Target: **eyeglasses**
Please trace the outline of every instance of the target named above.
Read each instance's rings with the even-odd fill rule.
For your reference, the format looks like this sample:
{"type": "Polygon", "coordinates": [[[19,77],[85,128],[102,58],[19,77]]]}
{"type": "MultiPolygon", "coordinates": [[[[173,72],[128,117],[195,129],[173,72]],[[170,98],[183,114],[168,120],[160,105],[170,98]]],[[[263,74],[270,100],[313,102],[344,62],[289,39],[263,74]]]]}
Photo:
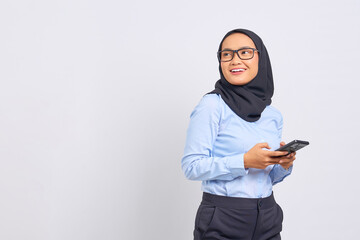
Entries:
{"type": "Polygon", "coordinates": [[[234,54],[237,53],[238,57],[243,60],[248,60],[253,58],[254,56],[255,51],[258,51],[256,52],[260,53],[257,49],[253,48],[240,48],[242,49],[234,50],[225,50],[217,52],[217,54],[219,61],[223,62],[227,62],[232,60],[234,58],[234,54]]]}

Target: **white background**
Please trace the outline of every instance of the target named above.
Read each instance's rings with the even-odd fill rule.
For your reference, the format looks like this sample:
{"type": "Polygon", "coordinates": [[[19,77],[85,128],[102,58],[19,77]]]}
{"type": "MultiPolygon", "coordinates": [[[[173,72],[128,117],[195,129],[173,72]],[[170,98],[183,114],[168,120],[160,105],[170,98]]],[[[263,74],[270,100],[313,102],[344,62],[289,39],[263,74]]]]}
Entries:
{"type": "Polygon", "coordinates": [[[219,77],[216,53],[220,41],[226,32],[235,28],[246,28],[254,31],[263,39],[271,58],[275,83],[274,106],[281,110],[284,117],[283,141],[301,139],[310,141],[310,146],[298,152],[293,174],[274,188],[276,198],[285,212],[282,239],[353,239],[357,238],[360,195],[358,172],[360,159],[358,155],[360,111],[359,105],[360,5],[358,0],[248,1],[164,1],[67,0],[49,1],[1,0],[0,8],[0,240],[58,240],[167,239],[178,240],[191,239],[196,211],[201,199],[200,183],[186,180],[180,167],[189,115],[204,94],[212,90],[219,77]]]}

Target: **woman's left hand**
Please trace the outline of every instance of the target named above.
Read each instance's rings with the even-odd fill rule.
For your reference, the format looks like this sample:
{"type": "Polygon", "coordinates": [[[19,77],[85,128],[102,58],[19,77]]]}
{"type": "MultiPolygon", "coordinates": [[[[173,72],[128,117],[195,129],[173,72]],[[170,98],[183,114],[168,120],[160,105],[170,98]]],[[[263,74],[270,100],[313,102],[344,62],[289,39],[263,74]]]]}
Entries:
{"type": "MultiPolygon", "coordinates": [[[[290,154],[283,157],[280,157],[279,159],[279,163],[283,168],[287,170],[289,168],[293,165],[293,161],[297,158],[295,158],[296,152],[294,152],[290,154]]],[[[281,142],[280,145],[281,147],[285,145],[285,142],[281,142]]]]}

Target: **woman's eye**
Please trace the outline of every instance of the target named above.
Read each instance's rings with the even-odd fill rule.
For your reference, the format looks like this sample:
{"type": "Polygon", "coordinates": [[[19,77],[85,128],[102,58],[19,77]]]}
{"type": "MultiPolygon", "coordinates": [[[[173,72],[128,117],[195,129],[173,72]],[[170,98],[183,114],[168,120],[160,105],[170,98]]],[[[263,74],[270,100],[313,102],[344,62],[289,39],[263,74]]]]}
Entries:
{"type": "Polygon", "coordinates": [[[223,55],[225,57],[231,55],[228,53],[224,52],[223,55]]]}

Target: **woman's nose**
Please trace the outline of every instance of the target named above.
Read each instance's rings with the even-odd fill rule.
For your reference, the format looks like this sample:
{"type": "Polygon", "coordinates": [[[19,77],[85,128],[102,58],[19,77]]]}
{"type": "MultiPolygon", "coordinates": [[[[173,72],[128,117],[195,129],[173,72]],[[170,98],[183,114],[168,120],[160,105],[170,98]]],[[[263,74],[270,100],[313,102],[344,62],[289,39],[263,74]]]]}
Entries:
{"type": "Polygon", "coordinates": [[[242,62],[242,61],[239,57],[237,53],[234,53],[234,56],[231,62],[231,64],[235,65],[243,63],[242,62]]]}

